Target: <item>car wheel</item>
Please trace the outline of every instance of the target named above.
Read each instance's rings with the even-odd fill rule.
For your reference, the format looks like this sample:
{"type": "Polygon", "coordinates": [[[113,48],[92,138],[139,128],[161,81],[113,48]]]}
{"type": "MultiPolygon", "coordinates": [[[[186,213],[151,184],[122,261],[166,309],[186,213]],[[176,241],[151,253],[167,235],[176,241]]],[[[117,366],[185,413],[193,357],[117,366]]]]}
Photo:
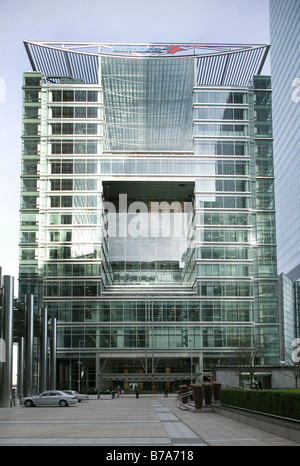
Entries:
{"type": "Polygon", "coordinates": [[[59,402],[59,406],[62,407],[67,407],[68,405],[67,401],[66,400],[62,400],[59,402]]]}
{"type": "Polygon", "coordinates": [[[25,405],[27,407],[33,407],[34,405],[32,401],[30,400],[26,400],[25,405]]]}

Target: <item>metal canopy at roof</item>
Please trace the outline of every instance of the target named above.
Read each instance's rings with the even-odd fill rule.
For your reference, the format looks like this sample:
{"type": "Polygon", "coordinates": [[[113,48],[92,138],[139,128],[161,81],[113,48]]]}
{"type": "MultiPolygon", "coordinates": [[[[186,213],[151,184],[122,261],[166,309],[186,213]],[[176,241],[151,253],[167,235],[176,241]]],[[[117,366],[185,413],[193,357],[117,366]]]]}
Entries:
{"type": "Polygon", "coordinates": [[[269,50],[269,45],[263,44],[173,44],[169,43],[135,44],[120,44],[93,42],[55,42],[23,41],[33,70],[42,72],[45,78],[50,77],[67,77],[84,80],[86,84],[99,84],[99,57],[108,57],[113,59],[140,60],[153,60],[196,59],[196,74],[195,85],[230,86],[249,86],[254,75],[260,74],[269,50]]]}

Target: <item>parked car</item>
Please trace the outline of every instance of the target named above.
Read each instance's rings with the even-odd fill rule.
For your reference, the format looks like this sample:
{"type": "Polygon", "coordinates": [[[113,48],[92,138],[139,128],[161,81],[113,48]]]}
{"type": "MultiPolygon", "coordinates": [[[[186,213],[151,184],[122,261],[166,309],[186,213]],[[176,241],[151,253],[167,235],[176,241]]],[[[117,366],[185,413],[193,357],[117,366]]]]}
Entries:
{"type": "Polygon", "coordinates": [[[70,395],[77,396],[78,402],[81,402],[83,400],[89,400],[89,396],[85,394],[82,394],[76,391],[68,390],[64,390],[64,392],[70,395]]]}
{"type": "Polygon", "coordinates": [[[37,395],[30,396],[23,399],[23,404],[27,407],[39,406],[50,405],[65,407],[78,402],[77,396],[68,394],[62,391],[56,390],[49,390],[37,395]]]}

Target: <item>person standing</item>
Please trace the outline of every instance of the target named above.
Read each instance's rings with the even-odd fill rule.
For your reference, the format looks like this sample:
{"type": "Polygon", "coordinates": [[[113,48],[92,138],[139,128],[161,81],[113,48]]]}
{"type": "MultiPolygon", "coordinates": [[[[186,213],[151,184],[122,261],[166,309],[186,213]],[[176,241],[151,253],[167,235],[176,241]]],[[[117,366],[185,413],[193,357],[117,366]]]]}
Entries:
{"type": "Polygon", "coordinates": [[[165,393],[164,397],[168,397],[168,388],[166,384],[165,386],[164,393],[165,393]]]}
{"type": "Polygon", "coordinates": [[[135,389],[136,397],[138,400],[139,396],[139,388],[136,384],[135,389]]]}

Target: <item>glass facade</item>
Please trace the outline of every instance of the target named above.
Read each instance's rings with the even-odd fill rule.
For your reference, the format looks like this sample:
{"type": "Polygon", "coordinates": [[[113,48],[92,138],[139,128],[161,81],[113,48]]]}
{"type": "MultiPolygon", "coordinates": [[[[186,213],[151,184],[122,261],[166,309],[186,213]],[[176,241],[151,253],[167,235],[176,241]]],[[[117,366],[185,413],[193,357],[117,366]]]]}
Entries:
{"type": "Polygon", "coordinates": [[[277,233],[278,255],[278,271],[285,274],[294,280],[298,280],[300,276],[300,255],[299,238],[300,226],[299,201],[300,143],[300,67],[299,60],[300,38],[300,4],[298,0],[270,0],[271,65],[273,92],[274,138],[274,155],[276,199],[277,233]]]}
{"type": "Polygon", "coordinates": [[[76,388],[78,381],[78,354],[83,362],[81,388],[102,388],[116,382],[128,389],[131,380],[139,381],[143,374],[157,374],[156,382],[144,382],[144,389],[159,388],[159,378],[173,384],[190,380],[190,371],[194,373],[194,379],[210,372],[215,364],[229,364],[240,346],[254,346],[258,340],[262,346],[260,364],[277,363],[279,355],[279,344],[271,98],[270,77],[254,76],[250,86],[202,85],[195,75],[196,67],[192,58],[122,58],[105,56],[99,59],[99,83],[52,81],[38,72],[24,73],[24,82],[20,268],[20,296],[33,291],[38,298],[38,306],[47,306],[49,314],[58,318],[58,373],[60,386],[76,388]]]}
{"type": "Polygon", "coordinates": [[[283,362],[291,353],[291,345],[293,340],[296,336],[296,329],[299,328],[299,312],[295,313],[295,309],[299,309],[299,282],[294,282],[284,274],[279,274],[279,305],[280,313],[281,343],[282,341],[280,359],[283,362]]]}
{"type": "Polygon", "coordinates": [[[270,0],[271,65],[273,90],[274,154],[275,187],[276,199],[276,226],[277,232],[279,285],[282,334],[281,360],[290,359],[293,346],[293,339],[299,336],[300,329],[299,320],[300,309],[299,304],[300,256],[299,238],[300,230],[299,198],[300,148],[300,67],[299,60],[300,38],[300,3],[296,0],[270,0]]]}

